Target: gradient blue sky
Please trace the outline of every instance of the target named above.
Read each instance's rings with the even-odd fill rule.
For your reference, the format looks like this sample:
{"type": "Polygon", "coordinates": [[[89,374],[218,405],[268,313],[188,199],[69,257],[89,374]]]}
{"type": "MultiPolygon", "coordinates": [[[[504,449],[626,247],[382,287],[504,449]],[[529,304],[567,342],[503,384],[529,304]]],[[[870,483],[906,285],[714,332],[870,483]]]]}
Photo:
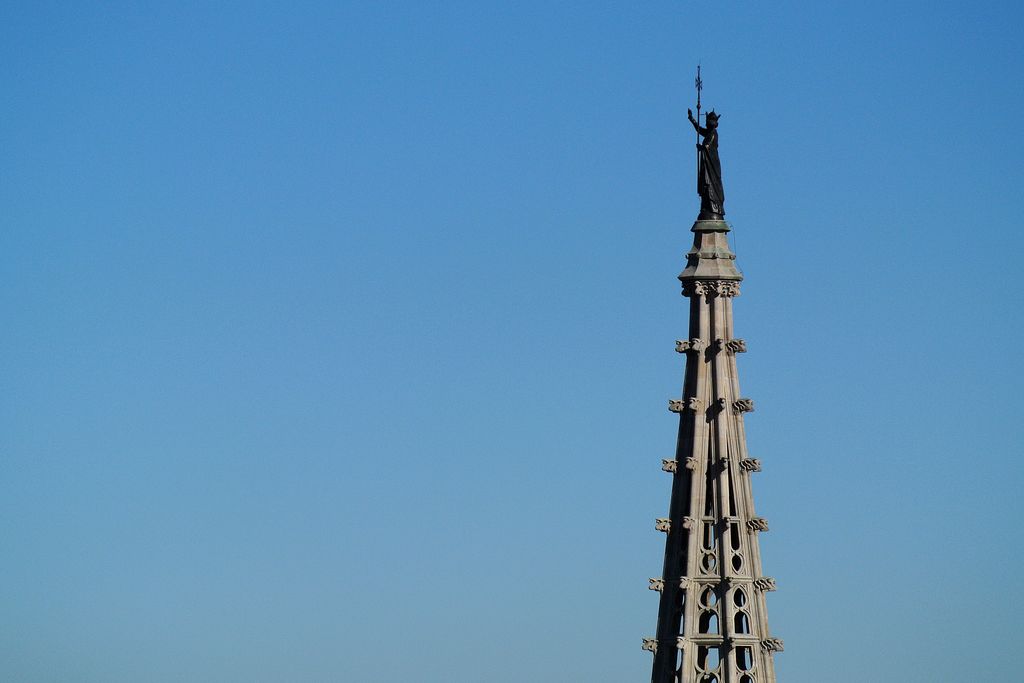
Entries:
{"type": "Polygon", "coordinates": [[[658,463],[674,446],[676,420],[664,407],[678,393],[683,370],[672,341],[686,332],[686,305],[677,283],[695,214],[693,136],[686,122],[695,63],[704,63],[705,103],[722,112],[721,151],[734,244],[747,279],[736,309],[744,392],[758,402],[747,422],[750,450],[766,464],[754,490],[773,531],[761,537],[765,568],[781,587],[768,600],[773,631],[787,643],[776,664],[784,683],[1017,680],[1021,649],[1021,418],[1023,95],[1020,3],[454,2],[5,3],[0,9],[0,313],[0,680],[24,683],[240,682],[617,683],[648,680],[650,659],[639,643],[654,630],[657,604],[646,578],[660,574],[663,539],[652,523],[667,510],[669,484],[658,463]]]}

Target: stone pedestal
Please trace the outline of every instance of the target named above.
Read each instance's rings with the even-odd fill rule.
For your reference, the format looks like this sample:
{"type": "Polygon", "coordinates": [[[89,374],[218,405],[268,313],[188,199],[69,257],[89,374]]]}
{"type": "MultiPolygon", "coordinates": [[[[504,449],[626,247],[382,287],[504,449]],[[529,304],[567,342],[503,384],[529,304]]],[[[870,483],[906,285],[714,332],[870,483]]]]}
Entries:
{"type": "Polygon", "coordinates": [[[691,229],[694,234],[694,246],[687,254],[687,266],[678,277],[683,282],[700,279],[743,280],[742,276],[737,270],[735,264],[735,255],[731,251],[728,244],[727,235],[731,228],[725,221],[697,220],[691,229]]]}

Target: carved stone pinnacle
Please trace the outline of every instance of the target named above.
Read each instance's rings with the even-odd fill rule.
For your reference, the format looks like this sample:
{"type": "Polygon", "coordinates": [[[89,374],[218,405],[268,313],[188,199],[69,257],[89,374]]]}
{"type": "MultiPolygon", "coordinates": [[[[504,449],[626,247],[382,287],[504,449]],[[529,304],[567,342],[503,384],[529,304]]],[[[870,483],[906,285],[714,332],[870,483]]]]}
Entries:
{"type": "Polygon", "coordinates": [[[740,393],[738,355],[747,351],[746,341],[736,336],[732,297],[739,296],[742,277],[728,239],[731,228],[725,221],[721,202],[711,207],[721,180],[717,163],[709,163],[708,135],[717,130],[718,116],[705,111],[707,126],[702,126],[698,99],[697,117],[688,117],[704,140],[697,188],[702,200],[701,213],[692,228],[694,246],[686,253],[686,265],[679,278],[689,311],[675,340],[675,352],[685,355],[682,387],[669,402],[669,410],[678,414],[674,459],[662,461],[664,470],[672,472],[671,499],[655,526],[665,534],[664,564],[660,566],[660,578],[649,579],[650,589],[658,593],[657,639],[645,639],[645,648],[653,652],[651,683],[777,683],[771,655],[783,646],[770,636],[765,591],[774,590],[774,580],[763,575],[759,546],[769,523],[757,514],[752,490],[756,482],[749,473],[761,470],[760,461],[748,456],[743,413],[754,410],[754,402],[740,393]]]}

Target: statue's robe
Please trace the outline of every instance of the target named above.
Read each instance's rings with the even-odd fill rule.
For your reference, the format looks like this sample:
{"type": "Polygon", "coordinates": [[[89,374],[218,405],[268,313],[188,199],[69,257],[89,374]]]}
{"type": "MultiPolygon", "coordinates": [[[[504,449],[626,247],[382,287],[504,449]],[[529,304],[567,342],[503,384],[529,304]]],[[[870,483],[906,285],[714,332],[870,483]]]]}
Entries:
{"type": "Polygon", "coordinates": [[[718,152],[718,132],[701,128],[700,132],[704,138],[698,146],[699,168],[697,182],[697,191],[701,198],[701,219],[719,219],[724,216],[724,191],[722,181],[721,167],[718,152]]]}

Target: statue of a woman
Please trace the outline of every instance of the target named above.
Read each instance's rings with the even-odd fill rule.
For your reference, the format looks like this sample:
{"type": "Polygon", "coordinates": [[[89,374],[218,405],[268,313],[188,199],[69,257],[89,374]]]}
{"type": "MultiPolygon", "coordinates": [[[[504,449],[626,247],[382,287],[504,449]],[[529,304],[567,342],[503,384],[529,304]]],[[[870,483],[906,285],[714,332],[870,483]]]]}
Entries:
{"type": "Polygon", "coordinates": [[[717,131],[719,115],[712,111],[706,113],[706,127],[701,127],[693,115],[692,110],[688,110],[688,117],[697,132],[703,139],[697,146],[699,161],[697,184],[697,191],[701,198],[701,207],[698,220],[724,220],[724,193],[720,161],[718,153],[718,136],[717,131]]]}

